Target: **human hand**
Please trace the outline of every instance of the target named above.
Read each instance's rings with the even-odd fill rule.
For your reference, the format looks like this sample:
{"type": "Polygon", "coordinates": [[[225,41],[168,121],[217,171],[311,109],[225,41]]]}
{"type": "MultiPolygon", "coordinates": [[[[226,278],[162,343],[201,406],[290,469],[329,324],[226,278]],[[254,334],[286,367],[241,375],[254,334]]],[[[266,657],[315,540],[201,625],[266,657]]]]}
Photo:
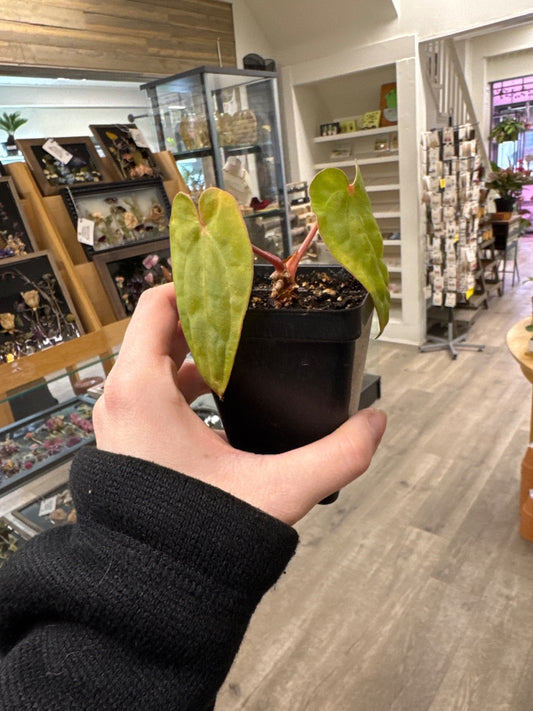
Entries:
{"type": "Polygon", "coordinates": [[[276,455],[260,455],[237,450],[204,423],[188,405],[201,394],[209,391],[192,362],[184,362],[189,349],[179,324],[173,284],[147,289],[142,295],[128,328],[116,363],[106,381],[104,392],[94,407],[93,418],[97,447],[113,453],[134,456],[173,469],[222,489],[292,526],[318,502],[358,477],[366,470],[385,430],[386,416],[379,410],[368,409],[360,411],[331,434],[307,446],[276,455]]]}

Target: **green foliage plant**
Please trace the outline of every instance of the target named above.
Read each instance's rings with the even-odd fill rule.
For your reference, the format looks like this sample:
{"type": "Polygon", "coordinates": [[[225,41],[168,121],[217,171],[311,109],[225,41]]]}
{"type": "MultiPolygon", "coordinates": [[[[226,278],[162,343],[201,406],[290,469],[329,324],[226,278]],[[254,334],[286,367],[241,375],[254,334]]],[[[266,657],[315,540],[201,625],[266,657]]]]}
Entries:
{"type": "Polygon", "coordinates": [[[507,141],[514,141],[518,140],[519,135],[525,131],[525,127],[523,123],[512,117],[506,116],[499,121],[491,130],[489,134],[489,138],[500,144],[507,141]]]}
{"type": "Polygon", "coordinates": [[[381,334],[389,319],[390,294],[388,288],[388,272],[383,260],[383,242],[358,166],[355,179],[350,185],[344,172],[335,168],[327,168],[316,175],[309,188],[311,208],[317,218],[304,241],[292,256],[282,259],[251,244],[243,217],[233,196],[218,188],[209,188],[201,194],[197,207],[188,195],[180,193],[174,198],[170,223],[170,236],[173,277],[182,328],[195,363],[206,382],[216,394],[222,397],[230,377],[252,288],[254,253],[271,263],[273,267],[271,296],[278,308],[289,305],[297,293],[296,273],[299,263],[318,231],[333,256],[365,287],[373,301],[378,316],[381,334]]]}
{"type": "Polygon", "coordinates": [[[0,129],[1,129],[8,133],[8,135],[13,135],[17,129],[23,125],[28,122],[28,119],[21,117],[20,112],[16,112],[9,114],[5,111],[0,117],[0,129]]]}
{"type": "Polygon", "coordinates": [[[520,198],[524,186],[533,184],[533,176],[532,171],[524,166],[523,161],[519,161],[516,167],[511,166],[506,168],[499,167],[496,163],[491,162],[492,172],[489,174],[488,179],[485,183],[485,187],[498,192],[501,198],[520,198]]]}

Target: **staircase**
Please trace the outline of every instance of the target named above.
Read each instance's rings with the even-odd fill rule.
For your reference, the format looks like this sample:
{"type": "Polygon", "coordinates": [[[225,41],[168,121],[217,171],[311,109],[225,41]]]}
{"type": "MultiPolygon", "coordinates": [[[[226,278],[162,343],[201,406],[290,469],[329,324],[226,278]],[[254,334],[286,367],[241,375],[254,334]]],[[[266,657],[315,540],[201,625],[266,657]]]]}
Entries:
{"type": "Polygon", "coordinates": [[[487,173],[491,170],[485,143],[479,131],[479,125],[454,40],[449,38],[444,38],[421,43],[419,47],[422,69],[428,94],[432,99],[437,119],[441,126],[454,126],[468,123],[473,126],[478,140],[478,148],[484,168],[487,173]]]}

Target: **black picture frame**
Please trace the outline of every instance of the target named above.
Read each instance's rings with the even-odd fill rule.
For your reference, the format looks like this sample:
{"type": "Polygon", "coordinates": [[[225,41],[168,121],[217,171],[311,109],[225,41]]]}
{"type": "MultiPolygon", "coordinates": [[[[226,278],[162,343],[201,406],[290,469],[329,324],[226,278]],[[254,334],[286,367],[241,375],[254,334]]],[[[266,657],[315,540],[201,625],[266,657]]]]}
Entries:
{"type": "Polygon", "coordinates": [[[126,318],[133,313],[142,292],[151,287],[171,280],[170,249],[170,243],[168,238],[154,242],[140,244],[95,255],[94,262],[118,319],[126,318]]]}
{"type": "Polygon", "coordinates": [[[37,251],[38,247],[32,231],[24,212],[23,206],[18,196],[13,180],[8,176],[0,177],[0,265],[3,260],[28,254],[37,251]]]}
{"type": "Polygon", "coordinates": [[[110,168],[113,172],[115,180],[140,180],[148,178],[163,177],[153,153],[149,147],[137,144],[132,133],[139,130],[134,122],[125,124],[91,124],[89,127],[100,147],[109,160],[110,168]]]}
{"type": "Polygon", "coordinates": [[[53,469],[73,457],[76,451],[86,444],[94,444],[95,440],[92,424],[92,410],[95,402],[79,396],[6,426],[0,429],[0,495],[27,482],[31,479],[53,469]]]}
{"type": "Polygon", "coordinates": [[[0,363],[10,362],[80,336],[84,332],[71,298],[62,279],[52,254],[48,251],[41,251],[22,257],[17,257],[0,261],[0,363]]]}
{"type": "Polygon", "coordinates": [[[87,256],[91,261],[95,254],[109,250],[169,237],[169,222],[171,211],[171,205],[161,177],[139,181],[77,186],[62,191],[62,196],[74,226],[77,230],[78,218],[87,219],[94,223],[93,244],[81,244],[87,256]]]}
{"type": "Polygon", "coordinates": [[[45,138],[21,139],[16,142],[33,174],[42,194],[46,196],[59,194],[63,187],[82,184],[107,183],[112,179],[99,156],[90,136],[77,136],[73,137],[59,137],[53,139],[58,145],[72,155],[72,159],[66,164],[62,163],[47,152],[43,147],[49,139],[45,138]]]}

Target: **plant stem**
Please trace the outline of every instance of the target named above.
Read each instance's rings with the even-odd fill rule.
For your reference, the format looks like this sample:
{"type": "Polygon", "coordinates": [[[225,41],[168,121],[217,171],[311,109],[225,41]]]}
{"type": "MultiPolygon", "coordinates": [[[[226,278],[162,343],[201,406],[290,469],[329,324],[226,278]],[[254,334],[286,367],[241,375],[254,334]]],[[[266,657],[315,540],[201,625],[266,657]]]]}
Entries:
{"type": "Polygon", "coordinates": [[[299,263],[305,254],[317,232],[318,226],[316,221],[312,226],[306,237],[299,247],[294,253],[284,260],[275,255],[252,244],[252,249],[254,253],[267,261],[274,267],[277,272],[282,273],[286,271],[290,274],[291,279],[294,280],[299,263]]]}
{"type": "Polygon", "coordinates": [[[318,223],[315,221],[304,240],[300,245],[296,252],[286,260],[286,267],[292,279],[294,280],[299,263],[305,254],[316,234],[318,229],[318,223]]]}

